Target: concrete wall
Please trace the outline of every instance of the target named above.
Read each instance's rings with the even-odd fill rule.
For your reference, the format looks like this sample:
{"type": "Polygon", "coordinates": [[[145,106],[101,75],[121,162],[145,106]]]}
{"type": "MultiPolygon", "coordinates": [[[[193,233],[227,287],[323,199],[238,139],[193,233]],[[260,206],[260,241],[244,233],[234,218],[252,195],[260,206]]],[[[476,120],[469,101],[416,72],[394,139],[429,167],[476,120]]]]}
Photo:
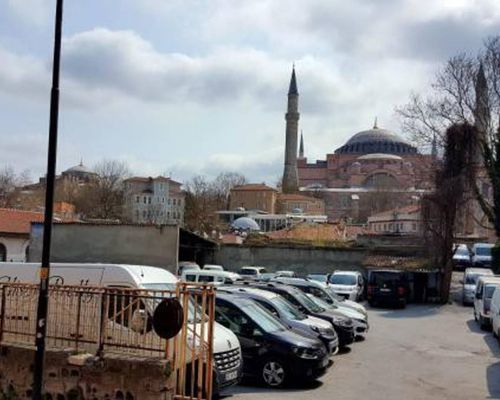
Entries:
{"type": "Polygon", "coordinates": [[[22,262],[26,261],[26,248],[29,244],[29,240],[28,237],[20,237],[4,236],[0,236],[0,244],[4,245],[6,249],[6,261],[18,262],[22,262]]]}
{"type": "Polygon", "coordinates": [[[238,270],[241,266],[249,265],[264,266],[271,272],[279,270],[293,270],[301,274],[305,274],[315,272],[331,272],[335,269],[345,269],[362,270],[361,263],[366,254],[366,250],[360,249],[334,249],[312,248],[265,247],[247,247],[235,245],[227,245],[221,246],[216,255],[216,263],[221,265],[230,270],[238,270]]]}
{"type": "MultiPolygon", "coordinates": [[[[64,400],[76,399],[93,400],[168,400],[173,398],[172,383],[169,373],[169,364],[165,361],[111,358],[99,359],[91,359],[82,366],[76,366],[69,363],[68,353],[47,351],[45,360],[44,391],[46,395],[45,399],[64,400]]],[[[31,399],[31,387],[33,375],[34,350],[11,347],[2,347],[0,358],[0,399],[31,399]]]]}
{"type": "MultiPolygon", "coordinates": [[[[162,267],[174,272],[177,264],[179,243],[179,228],[175,226],[150,226],[128,225],[92,224],[55,224],[53,228],[51,261],[56,262],[95,262],[133,264],[157,266],[162,267]]],[[[43,224],[33,224],[32,228],[29,261],[36,262],[41,261],[43,229],[43,224]]]]}

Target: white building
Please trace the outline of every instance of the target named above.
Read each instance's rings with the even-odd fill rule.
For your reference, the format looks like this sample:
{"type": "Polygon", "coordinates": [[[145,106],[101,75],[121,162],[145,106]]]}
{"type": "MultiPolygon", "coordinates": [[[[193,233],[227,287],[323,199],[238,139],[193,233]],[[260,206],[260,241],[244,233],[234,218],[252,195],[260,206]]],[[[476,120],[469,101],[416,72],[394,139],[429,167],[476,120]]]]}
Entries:
{"type": "Polygon", "coordinates": [[[178,224],[182,225],[184,218],[185,197],[181,189],[182,184],[166,177],[159,176],[155,178],[149,177],[135,177],[125,180],[125,201],[128,218],[130,222],[146,224],[178,224]]]}
{"type": "Polygon", "coordinates": [[[405,207],[399,208],[378,213],[371,216],[367,220],[369,229],[371,232],[385,234],[389,233],[408,234],[418,234],[422,233],[421,209],[419,205],[413,205],[405,207]]]}

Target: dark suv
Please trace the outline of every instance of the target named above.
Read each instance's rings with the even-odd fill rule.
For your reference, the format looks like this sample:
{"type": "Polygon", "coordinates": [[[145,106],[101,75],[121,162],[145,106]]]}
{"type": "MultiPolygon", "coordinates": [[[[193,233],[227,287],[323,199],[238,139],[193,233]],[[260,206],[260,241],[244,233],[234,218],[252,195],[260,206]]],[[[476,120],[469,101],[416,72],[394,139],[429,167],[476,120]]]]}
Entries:
{"type": "Polygon", "coordinates": [[[340,313],[333,310],[327,310],[319,306],[304,293],[301,290],[291,286],[277,283],[268,283],[264,284],[252,283],[251,286],[257,287],[277,293],[281,295],[287,300],[298,308],[303,313],[329,321],[333,325],[338,337],[339,347],[343,348],[353,343],[355,336],[353,323],[352,319],[344,316],[340,313]]]}
{"type": "Polygon", "coordinates": [[[264,308],[254,301],[234,294],[217,294],[216,301],[215,320],[235,333],[240,341],[243,358],[243,373],[259,377],[267,385],[273,387],[280,387],[295,380],[312,380],[322,375],[330,365],[328,352],[322,342],[316,339],[300,335],[292,331],[264,308]]]}
{"type": "Polygon", "coordinates": [[[368,274],[367,297],[370,306],[382,304],[396,305],[405,308],[409,294],[409,288],[407,275],[404,271],[394,270],[370,270],[368,274]]]}

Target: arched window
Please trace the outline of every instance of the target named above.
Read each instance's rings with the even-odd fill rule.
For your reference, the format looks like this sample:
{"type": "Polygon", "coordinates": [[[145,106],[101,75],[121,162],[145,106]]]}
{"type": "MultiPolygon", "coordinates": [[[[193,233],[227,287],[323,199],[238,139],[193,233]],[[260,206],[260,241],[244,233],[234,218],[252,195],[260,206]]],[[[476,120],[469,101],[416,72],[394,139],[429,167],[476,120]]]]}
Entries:
{"type": "Polygon", "coordinates": [[[0,261],[3,262],[7,260],[7,250],[4,244],[0,243],[0,261]]]}

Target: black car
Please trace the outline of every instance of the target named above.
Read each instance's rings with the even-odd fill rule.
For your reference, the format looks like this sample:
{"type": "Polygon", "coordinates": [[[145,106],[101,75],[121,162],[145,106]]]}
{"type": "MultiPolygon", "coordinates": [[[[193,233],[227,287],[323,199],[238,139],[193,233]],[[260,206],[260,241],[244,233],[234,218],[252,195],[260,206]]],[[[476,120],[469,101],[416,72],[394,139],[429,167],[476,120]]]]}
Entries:
{"type": "Polygon", "coordinates": [[[287,300],[296,306],[301,311],[308,315],[311,315],[328,321],[333,325],[338,337],[339,343],[339,347],[343,348],[353,343],[355,336],[353,321],[349,318],[344,316],[340,313],[333,310],[327,310],[319,306],[313,301],[303,292],[301,290],[291,286],[272,282],[265,284],[252,283],[252,286],[257,287],[277,293],[281,295],[287,300]]]}
{"type": "Polygon", "coordinates": [[[370,306],[382,304],[393,305],[399,306],[405,308],[409,294],[409,288],[407,275],[404,271],[394,270],[370,270],[368,274],[367,297],[370,306]]]}
{"type": "Polygon", "coordinates": [[[234,294],[217,294],[216,299],[215,320],[236,334],[240,342],[243,358],[243,374],[259,377],[267,385],[273,387],[280,387],[294,380],[312,380],[322,376],[330,365],[328,352],[321,341],[300,335],[291,330],[255,301],[234,294]]]}

